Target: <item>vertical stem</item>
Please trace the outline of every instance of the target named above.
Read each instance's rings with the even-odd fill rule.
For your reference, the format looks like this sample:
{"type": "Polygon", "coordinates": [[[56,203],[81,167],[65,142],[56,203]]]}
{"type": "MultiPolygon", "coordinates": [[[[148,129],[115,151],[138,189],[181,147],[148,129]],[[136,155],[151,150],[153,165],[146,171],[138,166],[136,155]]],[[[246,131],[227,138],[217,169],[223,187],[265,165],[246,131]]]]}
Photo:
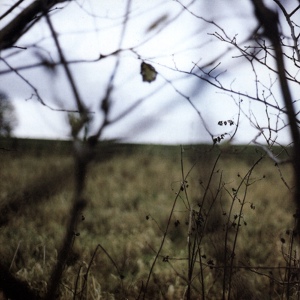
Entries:
{"type": "Polygon", "coordinates": [[[45,299],[48,300],[56,299],[56,295],[65,265],[74,240],[74,232],[78,220],[82,211],[86,205],[86,201],[82,199],[82,193],[84,186],[84,180],[86,172],[86,168],[87,162],[83,161],[76,157],[76,166],[75,172],[76,176],[75,185],[75,192],[72,210],[71,210],[70,214],[71,214],[68,225],[66,234],[61,248],[59,251],[56,265],[51,275],[48,290],[45,299]]]}
{"type": "Polygon", "coordinates": [[[297,208],[295,216],[297,220],[297,231],[299,234],[300,228],[300,224],[299,220],[300,216],[300,159],[299,155],[300,151],[300,135],[297,123],[296,115],[291,94],[286,76],[285,71],[284,57],[280,41],[280,36],[278,28],[278,22],[279,22],[277,13],[267,8],[264,4],[262,0],[253,0],[253,4],[255,8],[256,16],[259,22],[263,25],[264,31],[264,35],[270,40],[274,47],[275,54],[278,74],[283,98],[286,107],[289,124],[294,147],[293,152],[293,164],[295,180],[295,189],[294,200],[296,204],[297,208]]]}

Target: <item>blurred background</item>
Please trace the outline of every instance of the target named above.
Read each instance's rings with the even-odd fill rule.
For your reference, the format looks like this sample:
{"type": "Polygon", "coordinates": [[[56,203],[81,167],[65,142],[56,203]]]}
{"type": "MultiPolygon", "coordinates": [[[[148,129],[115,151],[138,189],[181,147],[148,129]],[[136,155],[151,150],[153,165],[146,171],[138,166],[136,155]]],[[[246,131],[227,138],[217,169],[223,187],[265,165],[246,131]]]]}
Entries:
{"type": "MultiPolygon", "coordinates": [[[[89,130],[90,135],[97,131],[103,119],[101,103],[118,57],[120,65],[116,71],[111,98],[110,118],[118,120],[105,128],[102,139],[119,139],[124,142],[169,144],[212,143],[213,138],[224,134],[224,140],[229,139],[236,133],[231,143],[249,143],[259,134],[267,121],[265,106],[243,96],[262,92],[272,86],[272,98],[281,103],[279,90],[276,86],[276,78],[268,69],[258,66],[261,87],[259,91],[255,90],[256,75],[250,65],[232,45],[217,38],[219,33],[239,42],[249,41],[257,25],[251,1],[228,0],[192,1],[168,1],[162,0],[144,1],[132,0],[130,14],[126,15],[127,1],[112,0],[114,1],[83,0],[58,4],[52,11],[50,16],[81,96],[93,117],[89,130]],[[143,82],[140,70],[143,61],[154,67],[157,73],[156,79],[151,82],[143,82]],[[241,93],[233,95],[227,90],[216,88],[207,82],[207,76],[200,73],[202,65],[206,67],[206,72],[221,82],[223,86],[241,93]],[[226,125],[220,126],[219,121],[233,121],[233,126],[226,125]],[[121,45],[120,43],[125,23],[126,28],[121,45]],[[126,111],[125,116],[119,119],[126,111]]],[[[57,64],[59,57],[46,21],[42,18],[15,43],[19,47],[1,51],[0,70],[0,91],[5,93],[15,108],[17,121],[13,134],[18,137],[52,139],[70,139],[70,128],[67,115],[77,107],[61,64],[57,64]]],[[[23,1],[11,14],[0,21],[1,29],[33,1],[23,1]]],[[[284,129],[276,139],[281,143],[290,143],[289,132],[284,129]]],[[[11,7],[11,1],[1,0],[0,7],[3,12],[11,7]]],[[[278,115],[273,121],[278,122],[278,115]]]]}

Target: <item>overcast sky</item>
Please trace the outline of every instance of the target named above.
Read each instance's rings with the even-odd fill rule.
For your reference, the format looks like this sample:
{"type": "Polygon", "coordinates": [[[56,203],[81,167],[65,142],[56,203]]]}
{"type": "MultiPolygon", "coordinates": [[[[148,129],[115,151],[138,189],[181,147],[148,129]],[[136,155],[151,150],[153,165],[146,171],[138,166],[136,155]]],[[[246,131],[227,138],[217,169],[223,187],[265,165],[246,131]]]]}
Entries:
{"type": "MultiPolygon", "coordinates": [[[[216,136],[226,132],[233,133],[234,127],[219,127],[218,120],[237,120],[239,110],[233,98],[196,78],[174,70],[190,71],[196,63],[203,65],[225,51],[225,58],[220,59],[221,64],[218,70],[226,72],[219,78],[237,90],[253,92],[252,87],[255,79],[244,59],[232,59],[236,52],[230,51],[226,54],[228,44],[222,43],[212,34],[223,28],[227,35],[242,41],[256,26],[250,1],[230,0],[182,1],[195,15],[187,11],[176,1],[156,0],[133,0],[131,7],[124,39],[121,46],[120,65],[117,71],[112,96],[112,109],[110,115],[112,119],[118,116],[136,102],[141,101],[140,105],[119,121],[105,129],[102,138],[118,138],[128,142],[159,143],[170,144],[212,142],[211,135],[216,136]],[[142,59],[153,66],[158,73],[156,80],[150,83],[142,81],[140,70],[142,59]],[[197,15],[216,23],[219,28],[198,18],[197,15]],[[191,100],[195,108],[188,102],[187,98],[191,100]]],[[[71,70],[81,96],[89,110],[93,112],[93,122],[90,128],[90,135],[100,127],[103,116],[99,106],[115,64],[116,56],[110,56],[93,63],[87,61],[96,60],[100,54],[107,55],[119,49],[120,38],[124,22],[127,1],[115,0],[108,1],[92,0],[81,0],[59,5],[50,15],[67,60],[82,60],[86,63],[71,64],[71,70]]],[[[54,109],[76,110],[75,101],[63,69],[59,66],[54,73],[45,68],[32,68],[19,71],[21,77],[12,72],[3,74],[8,68],[4,62],[0,60],[0,90],[6,92],[15,104],[19,124],[14,133],[18,137],[54,138],[63,139],[70,138],[70,128],[67,122],[67,112],[58,112],[54,109]],[[49,107],[41,105],[34,95],[33,86],[49,107]]],[[[17,68],[40,62],[42,57],[50,61],[58,61],[58,56],[46,22],[41,20],[16,44],[28,50],[12,50],[4,51],[0,54],[13,68],[17,68]]],[[[248,118],[242,117],[239,129],[233,142],[248,143],[257,135],[257,130],[250,126],[248,118]]],[[[263,107],[246,101],[242,109],[246,112],[253,112],[256,121],[264,124],[266,117],[263,107]]],[[[11,6],[11,0],[0,0],[0,11],[4,11],[11,6]]],[[[262,69],[261,80],[270,83],[270,73],[262,69]]],[[[286,143],[289,139],[289,132],[280,138],[286,143]]],[[[21,7],[25,7],[32,1],[24,1],[21,7]]],[[[0,27],[2,28],[8,23],[0,20],[0,27]]],[[[17,9],[10,16],[18,14],[21,10],[17,9]]]]}

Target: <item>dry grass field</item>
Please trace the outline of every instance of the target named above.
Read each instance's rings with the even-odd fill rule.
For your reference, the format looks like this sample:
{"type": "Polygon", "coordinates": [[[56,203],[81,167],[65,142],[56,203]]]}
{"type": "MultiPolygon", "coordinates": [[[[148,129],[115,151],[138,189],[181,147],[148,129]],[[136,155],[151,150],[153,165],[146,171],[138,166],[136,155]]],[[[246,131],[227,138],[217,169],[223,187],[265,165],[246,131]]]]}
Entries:
{"type": "MultiPolygon", "coordinates": [[[[99,148],[96,161],[90,164],[86,181],[85,197],[88,203],[74,233],[74,245],[66,266],[59,290],[59,299],[187,299],[220,299],[224,296],[233,299],[296,299],[298,295],[298,279],[293,267],[298,267],[299,254],[292,234],[294,207],[292,200],[292,176],[290,165],[276,166],[260,149],[239,147],[222,149],[203,146],[191,146],[179,147],[118,145],[113,147],[113,152],[99,148]]],[[[42,296],[45,292],[66,229],[73,193],[73,160],[67,151],[23,151],[19,144],[17,151],[1,151],[0,168],[0,245],[1,262],[17,277],[25,281],[42,296]]]]}

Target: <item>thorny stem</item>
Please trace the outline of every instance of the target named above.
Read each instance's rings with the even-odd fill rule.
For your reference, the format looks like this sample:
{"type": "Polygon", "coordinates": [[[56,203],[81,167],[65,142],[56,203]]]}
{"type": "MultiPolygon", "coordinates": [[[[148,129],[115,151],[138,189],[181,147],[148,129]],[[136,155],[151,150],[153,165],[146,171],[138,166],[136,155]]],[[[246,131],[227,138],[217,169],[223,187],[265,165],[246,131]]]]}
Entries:
{"type": "MultiPolygon", "coordinates": [[[[199,260],[200,262],[200,273],[202,285],[202,296],[205,300],[205,290],[203,274],[203,265],[201,261],[201,250],[200,246],[203,236],[203,232],[206,226],[207,219],[206,217],[201,231],[200,238],[196,235],[193,242],[193,246],[191,244],[192,224],[193,220],[193,211],[190,206],[189,226],[188,233],[188,285],[186,295],[187,293],[187,299],[191,299],[191,289],[194,270],[194,267],[198,254],[200,258],[199,260]]],[[[210,188],[213,177],[218,162],[221,156],[220,152],[214,163],[212,170],[211,170],[209,179],[205,189],[201,205],[196,215],[200,217],[204,203],[206,200],[207,194],[210,188]]],[[[212,203],[208,211],[207,215],[209,215],[214,202],[213,200],[212,203]]],[[[197,230],[198,233],[198,224],[196,224],[197,230]]],[[[182,178],[188,178],[186,176],[182,178]]],[[[182,169],[183,172],[183,166],[182,169]]]]}
{"type": "Polygon", "coordinates": [[[147,290],[153,271],[154,267],[162,249],[167,236],[168,230],[171,223],[171,218],[172,218],[175,207],[180,194],[181,186],[179,190],[176,194],[175,201],[174,199],[173,205],[171,209],[167,223],[167,225],[164,233],[162,239],[160,246],[156,254],[153,262],[151,266],[143,292],[143,298],[141,299],[145,299],[147,290]]]}
{"type": "MultiPolygon", "coordinates": [[[[174,200],[173,205],[171,209],[165,230],[163,235],[161,243],[158,250],[156,254],[153,262],[150,269],[145,286],[143,288],[143,298],[141,299],[145,299],[148,286],[157,260],[164,245],[166,239],[170,224],[171,224],[171,219],[173,215],[176,205],[177,201],[180,196],[180,191],[181,193],[182,189],[183,186],[181,185],[178,191],[174,200]]],[[[195,166],[197,164],[194,164],[189,171],[184,177],[182,180],[183,184],[185,184],[184,183],[190,174],[190,173],[195,166]]],[[[183,166],[181,163],[181,171],[183,170],[183,166]]],[[[182,151],[183,149],[181,147],[181,154],[182,156],[182,151]]],[[[190,284],[190,283],[191,282],[187,283],[190,284]]]]}
{"type": "MultiPolygon", "coordinates": [[[[251,168],[247,173],[242,180],[236,193],[238,193],[239,189],[240,189],[242,184],[244,183],[245,185],[245,189],[243,197],[243,199],[240,204],[241,205],[239,213],[237,222],[235,235],[232,248],[230,259],[230,264],[229,277],[228,284],[229,288],[228,293],[228,299],[230,299],[231,289],[232,285],[231,284],[233,272],[233,264],[235,256],[235,252],[240,226],[241,221],[242,217],[242,213],[246,200],[247,192],[248,190],[250,177],[254,169],[259,163],[263,158],[263,156],[262,156],[255,162],[251,168]]],[[[224,262],[226,265],[226,260],[224,262]]],[[[228,232],[228,227],[227,230],[228,232]]]]}

